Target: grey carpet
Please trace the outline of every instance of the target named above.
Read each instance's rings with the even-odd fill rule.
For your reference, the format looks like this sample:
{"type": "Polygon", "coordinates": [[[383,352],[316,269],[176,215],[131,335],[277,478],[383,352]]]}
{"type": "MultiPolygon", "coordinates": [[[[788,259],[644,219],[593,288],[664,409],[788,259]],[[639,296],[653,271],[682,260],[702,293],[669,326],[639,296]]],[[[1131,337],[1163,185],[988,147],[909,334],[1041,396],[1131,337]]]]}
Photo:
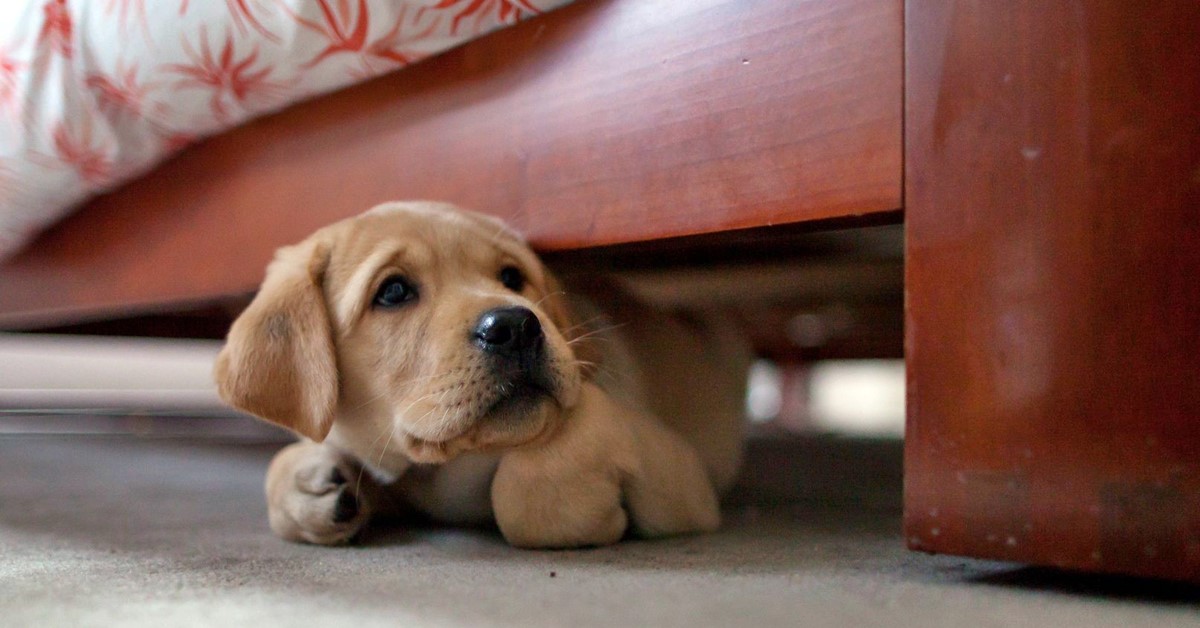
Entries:
{"type": "Polygon", "coordinates": [[[757,443],[744,482],[730,506],[725,528],[717,534],[660,541],[635,541],[595,550],[539,552],[510,549],[494,531],[424,528],[373,531],[359,547],[325,548],[289,544],[272,537],[266,526],[260,480],[274,445],[219,442],[199,437],[63,436],[0,436],[0,624],[7,626],[109,625],[406,626],[1121,626],[1200,626],[1196,588],[1148,581],[1088,577],[964,559],[921,555],[903,550],[899,535],[897,446],[823,439],[757,443]]]}

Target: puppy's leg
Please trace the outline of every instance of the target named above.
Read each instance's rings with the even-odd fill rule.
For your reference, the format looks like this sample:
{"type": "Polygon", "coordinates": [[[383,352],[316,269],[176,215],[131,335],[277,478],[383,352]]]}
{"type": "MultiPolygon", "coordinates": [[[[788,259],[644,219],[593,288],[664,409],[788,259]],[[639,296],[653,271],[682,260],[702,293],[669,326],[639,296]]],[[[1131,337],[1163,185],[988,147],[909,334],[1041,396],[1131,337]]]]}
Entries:
{"type": "Polygon", "coordinates": [[[379,491],[373,478],[350,456],[328,445],[302,441],[287,446],[275,455],[268,469],[265,485],[270,526],[277,535],[286,540],[326,545],[346,543],[361,530],[371,516],[379,491]]]}
{"type": "Polygon", "coordinates": [[[679,435],[650,417],[634,413],[630,418],[634,437],[629,445],[635,449],[636,465],[629,472],[623,486],[625,499],[634,531],[638,536],[650,537],[714,531],[721,525],[718,499],[703,463],[693,447],[679,435]]]}
{"type": "Polygon", "coordinates": [[[502,458],[492,484],[492,505],[497,523],[506,540],[513,546],[527,548],[563,548],[613,544],[621,539],[627,527],[627,515],[622,507],[619,479],[613,469],[604,467],[570,469],[562,463],[572,464],[561,457],[562,450],[554,445],[510,452],[502,458]]]}
{"type": "Polygon", "coordinates": [[[492,503],[499,528],[511,544],[522,547],[566,547],[609,544],[620,539],[629,525],[642,537],[713,531],[720,525],[718,499],[699,456],[683,438],[645,414],[618,405],[593,385],[585,385],[578,405],[565,417],[559,431],[547,440],[504,453],[492,483],[492,503]]]}
{"type": "Polygon", "coordinates": [[[628,424],[613,414],[614,408],[605,394],[591,384],[583,386],[578,404],[563,416],[561,424],[549,438],[503,453],[492,482],[492,505],[497,524],[508,542],[514,546],[533,548],[556,548],[612,544],[624,535],[628,521],[622,502],[622,483],[626,468],[635,463],[630,449],[623,444],[629,441],[628,424]]]}

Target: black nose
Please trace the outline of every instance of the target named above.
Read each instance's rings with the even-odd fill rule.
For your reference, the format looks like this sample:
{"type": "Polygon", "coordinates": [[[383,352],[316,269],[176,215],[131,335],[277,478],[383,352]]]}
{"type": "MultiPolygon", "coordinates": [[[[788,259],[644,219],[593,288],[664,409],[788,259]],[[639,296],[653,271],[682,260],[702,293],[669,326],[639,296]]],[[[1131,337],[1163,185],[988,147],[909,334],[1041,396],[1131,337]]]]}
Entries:
{"type": "Polygon", "coordinates": [[[504,307],[490,310],[484,313],[479,320],[474,330],[474,339],[481,348],[490,353],[509,355],[531,350],[541,345],[543,338],[542,328],[536,315],[526,307],[504,307]]]}

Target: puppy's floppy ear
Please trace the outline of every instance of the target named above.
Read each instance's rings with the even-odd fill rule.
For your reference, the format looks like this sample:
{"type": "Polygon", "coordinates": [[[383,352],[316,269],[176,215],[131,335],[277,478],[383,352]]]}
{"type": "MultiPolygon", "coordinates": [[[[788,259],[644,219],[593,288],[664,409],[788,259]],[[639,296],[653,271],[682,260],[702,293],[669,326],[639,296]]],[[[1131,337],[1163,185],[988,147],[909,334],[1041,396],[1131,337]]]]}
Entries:
{"type": "Polygon", "coordinates": [[[257,296],[231,327],[226,343],[215,363],[214,374],[221,397],[235,407],[287,428],[320,443],[332,427],[338,394],[338,380],[332,328],[321,284],[329,259],[329,244],[313,239],[298,245],[279,249],[257,296]]]}

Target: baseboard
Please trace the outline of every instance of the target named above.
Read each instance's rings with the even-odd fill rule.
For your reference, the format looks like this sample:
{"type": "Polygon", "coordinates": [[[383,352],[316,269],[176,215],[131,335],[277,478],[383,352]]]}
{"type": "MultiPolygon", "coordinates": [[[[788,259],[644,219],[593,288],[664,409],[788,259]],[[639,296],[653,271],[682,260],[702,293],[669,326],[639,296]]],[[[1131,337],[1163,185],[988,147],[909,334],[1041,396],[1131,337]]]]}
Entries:
{"type": "Polygon", "coordinates": [[[234,415],[219,399],[211,375],[212,365],[220,347],[220,341],[46,335],[34,334],[0,334],[0,412],[10,413],[81,410],[188,413],[234,415]]]}

